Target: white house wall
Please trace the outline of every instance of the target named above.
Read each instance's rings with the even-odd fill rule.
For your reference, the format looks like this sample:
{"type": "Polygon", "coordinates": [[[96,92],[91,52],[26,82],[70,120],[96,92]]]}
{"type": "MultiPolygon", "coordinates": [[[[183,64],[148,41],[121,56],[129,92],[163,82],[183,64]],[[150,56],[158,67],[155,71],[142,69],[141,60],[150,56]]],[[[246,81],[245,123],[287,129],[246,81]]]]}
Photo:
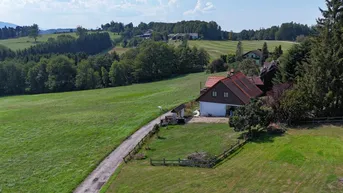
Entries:
{"type": "Polygon", "coordinates": [[[211,115],[215,117],[225,117],[226,115],[226,104],[215,103],[205,102],[200,102],[200,115],[203,116],[207,116],[211,115]]]}
{"type": "Polygon", "coordinates": [[[200,116],[206,117],[207,116],[211,115],[214,117],[224,117],[226,116],[227,106],[239,107],[242,105],[226,104],[217,103],[205,102],[201,102],[200,100],[200,116]]]}

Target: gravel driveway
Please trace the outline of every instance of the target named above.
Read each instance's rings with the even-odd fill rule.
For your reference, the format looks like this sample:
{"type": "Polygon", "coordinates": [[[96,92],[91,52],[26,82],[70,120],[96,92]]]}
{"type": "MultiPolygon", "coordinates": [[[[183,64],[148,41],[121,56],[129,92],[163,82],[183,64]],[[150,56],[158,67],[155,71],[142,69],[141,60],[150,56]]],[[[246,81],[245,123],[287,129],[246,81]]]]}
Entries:
{"type": "Polygon", "coordinates": [[[123,157],[127,155],[140,141],[143,138],[153,129],[154,125],[160,123],[160,118],[166,116],[169,112],[157,118],[148,124],[142,127],[137,131],[130,137],[120,145],[107,157],[101,162],[98,166],[74,191],[74,193],[97,193],[115,171],[119,165],[123,162],[123,157]]]}
{"type": "Polygon", "coordinates": [[[221,117],[194,117],[187,122],[189,123],[223,123],[228,124],[229,122],[229,118],[221,117]]]}

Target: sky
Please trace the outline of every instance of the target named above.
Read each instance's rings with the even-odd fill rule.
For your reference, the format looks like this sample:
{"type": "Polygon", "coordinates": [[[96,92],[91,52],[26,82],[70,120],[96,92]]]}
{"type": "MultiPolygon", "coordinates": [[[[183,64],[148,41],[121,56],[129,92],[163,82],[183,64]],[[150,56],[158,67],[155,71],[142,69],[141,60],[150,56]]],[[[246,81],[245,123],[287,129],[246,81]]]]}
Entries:
{"type": "Polygon", "coordinates": [[[13,23],[19,25],[31,25],[37,22],[41,29],[60,28],[74,28],[79,25],[88,28],[95,28],[111,21],[115,21],[122,22],[126,24],[132,22],[137,25],[141,22],[159,21],[160,22],[174,22],[184,20],[193,20],[216,21],[224,30],[237,32],[243,29],[255,29],[266,28],[275,25],[279,25],[284,22],[294,22],[311,25],[315,24],[316,18],[321,17],[319,7],[325,8],[325,0],[289,0],[285,1],[275,0],[177,0],[0,0],[0,21],[13,23]]]}

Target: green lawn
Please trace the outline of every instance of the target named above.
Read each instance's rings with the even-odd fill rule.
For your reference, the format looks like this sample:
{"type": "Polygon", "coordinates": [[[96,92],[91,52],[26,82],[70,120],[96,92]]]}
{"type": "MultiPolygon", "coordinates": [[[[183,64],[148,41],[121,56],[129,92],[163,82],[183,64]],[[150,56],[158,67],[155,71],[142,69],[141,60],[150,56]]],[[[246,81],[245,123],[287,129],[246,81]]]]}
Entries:
{"type": "MultiPolygon", "coordinates": [[[[36,44],[34,41],[34,39],[27,37],[16,38],[12,39],[0,40],[0,44],[1,44],[15,51],[21,49],[29,48],[31,46],[41,43],[45,42],[50,38],[55,38],[60,35],[63,35],[61,34],[48,34],[38,37],[37,42],[36,44]]],[[[112,40],[119,37],[120,36],[114,33],[110,33],[110,36],[112,40]]],[[[76,37],[76,33],[65,33],[65,35],[71,35],[75,37],[76,37]]]]}
{"type": "MultiPolygon", "coordinates": [[[[343,192],[343,185],[339,180],[343,175],[343,127],[324,126],[319,128],[308,130],[289,130],[285,136],[266,136],[259,140],[247,144],[232,157],[221,164],[214,169],[209,169],[178,167],[154,167],[149,165],[148,160],[142,161],[133,161],[124,165],[110,186],[107,192],[159,192],[163,193],[174,192],[251,192],[263,192],[267,193],[284,192],[303,192],[307,193],[320,192],[343,192]]],[[[178,148],[181,154],[186,153],[185,149],[192,149],[187,142],[182,145],[176,141],[173,145],[166,146],[164,150],[160,149],[151,153],[155,157],[163,157],[163,153],[169,155],[169,151],[176,152],[174,148],[178,148]]],[[[218,144],[218,142],[211,134],[200,132],[196,139],[192,139],[195,135],[189,136],[188,140],[194,143],[218,144]]],[[[177,154],[172,153],[174,157],[177,154]]]]}
{"type": "Polygon", "coordinates": [[[121,55],[130,49],[132,48],[124,48],[120,46],[117,46],[113,48],[108,52],[110,53],[114,51],[119,55],[121,55]]]}
{"type": "MultiPolygon", "coordinates": [[[[220,57],[220,55],[231,53],[231,54],[235,54],[238,41],[214,41],[200,40],[196,40],[194,41],[189,41],[189,45],[192,46],[196,46],[199,48],[203,48],[210,54],[211,58],[212,59],[216,59],[220,57]]],[[[270,52],[273,52],[274,48],[277,46],[281,45],[283,50],[286,51],[295,43],[293,42],[281,41],[242,41],[243,45],[243,49],[245,53],[251,50],[262,49],[263,43],[267,42],[268,46],[270,52]]]]}
{"type": "Polygon", "coordinates": [[[0,98],[0,150],[0,192],[60,192],[71,192],[98,164],[105,157],[128,136],[142,125],[156,117],[161,112],[156,106],[161,106],[165,108],[171,108],[183,102],[194,99],[199,93],[199,81],[206,81],[207,75],[203,73],[199,73],[159,82],[106,89],[50,94],[4,97],[0,98]]]}
{"type": "Polygon", "coordinates": [[[140,151],[145,154],[149,158],[160,159],[164,158],[174,160],[186,158],[190,154],[196,152],[207,152],[213,155],[218,155],[230,147],[230,145],[237,143],[238,134],[233,131],[227,124],[188,124],[183,126],[168,126],[168,128],[161,128],[159,135],[162,138],[158,139],[154,139],[149,145],[152,150],[147,151],[145,150],[140,151]],[[204,136],[206,136],[206,140],[204,140],[204,136]]]}

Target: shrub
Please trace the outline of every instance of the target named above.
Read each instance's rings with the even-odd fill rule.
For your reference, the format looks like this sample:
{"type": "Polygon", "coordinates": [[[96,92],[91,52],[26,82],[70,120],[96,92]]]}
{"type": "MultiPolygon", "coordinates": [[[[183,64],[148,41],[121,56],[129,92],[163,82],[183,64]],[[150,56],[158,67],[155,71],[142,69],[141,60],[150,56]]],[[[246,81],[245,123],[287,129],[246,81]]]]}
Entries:
{"type": "Polygon", "coordinates": [[[139,154],[134,155],[134,160],[142,160],[146,159],[146,155],[142,153],[137,153],[139,154]]]}
{"type": "Polygon", "coordinates": [[[206,164],[215,159],[215,156],[212,155],[206,152],[194,152],[196,153],[189,154],[187,157],[188,160],[191,160],[195,162],[196,163],[202,164],[206,164]]]}
{"type": "Polygon", "coordinates": [[[221,58],[219,59],[217,59],[215,60],[207,66],[207,73],[214,73],[219,72],[226,71],[224,64],[225,64],[224,60],[221,58]]]}

